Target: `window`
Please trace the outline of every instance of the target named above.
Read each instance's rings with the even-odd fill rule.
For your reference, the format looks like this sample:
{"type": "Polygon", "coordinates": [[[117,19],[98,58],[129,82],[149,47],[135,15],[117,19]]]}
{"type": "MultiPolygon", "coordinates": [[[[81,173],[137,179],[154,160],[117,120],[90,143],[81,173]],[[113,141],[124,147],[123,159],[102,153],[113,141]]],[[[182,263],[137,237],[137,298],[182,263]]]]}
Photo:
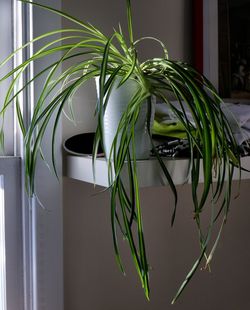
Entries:
{"type": "MultiPolygon", "coordinates": [[[[12,1],[8,0],[1,0],[0,3],[0,42],[4,42],[4,44],[1,44],[0,55],[0,59],[2,60],[10,54],[12,50],[13,43],[12,38],[13,30],[13,26],[11,22],[12,20],[13,10],[12,1]]],[[[14,130],[14,112],[12,107],[7,113],[5,120],[5,155],[14,155],[14,138],[13,134],[14,130]]],[[[0,83],[0,101],[2,107],[3,101],[2,94],[4,93],[4,89],[6,89],[8,82],[0,83]]],[[[9,63],[8,65],[1,69],[1,76],[7,72],[11,69],[12,63],[9,63]]]]}
{"type": "Polygon", "coordinates": [[[0,228],[0,306],[0,310],[9,310],[13,309],[18,310],[23,310],[23,284],[22,243],[21,196],[20,158],[14,157],[6,157],[0,159],[0,228]]]}
{"type": "MultiPolygon", "coordinates": [[[[22,229],[22,223],[21,166],[21,158],[13,155],[17,155],[16,143],[18,134],[15,128],[15,116],[14,109],[12,106],[6,114],[4,125],[5,137],[5,154],[9,157],[0,157],[0,310],[9,310],[13,309],[24,310],[24,285],[23,278],[24,273],[23,266],[22,229]]],[[[15,14],[20,15],[19,6],[17,6],[16,1],[4,0],[0,0],[0,25],[1,29],[0,36],[0,40],[5,44],[1,44],[0,55],[0,62],[12,52],[14,44],[15,30],[18,26],[12,21],[17,21],[15,14]]],[[[9,81],[0,83],[0,99],[2,109],[4,98],[2,96],[6,91],[9,81]]],[[[0,69],[0,73],[1,77],[13,68],[15,59],[0,69]]]]}
{"type": "Polygon", "coordinates": [[[7,309],[6,298],[6,253],[5,234],[5,212],[4,191],[4,179],[3,175],[0,175],[0,308],[1,310],[5,310],[7,309]]]}
{"type": "MultiPolygon", "coordinates": [[[[27,198],[23,186],[24,175],[22,141],[20,137],[14,109],[12,107],[6,116],[5,123],[5,150],[8,157],[0,157],[0,186],[0,211],[0,248],[0,296],[0,310],[63,310],[62,236],[62,197],[61,185],[51,175],[41,163],[37,169],[39,188],[39,197],[46,209],[42,208],[36,200],[27,198]],[[4,218],[1,223],[1,216],[4,212],[4,218]],[[2,199],[4,195],[4,204],[2,199]]],[[[31,39],[33,33],[38,34],[45,31],[45,27],[60,28],[61,24],[60,19],[40,9],[34,9],[36,24],[32,22],[33,6],[23,4],[16,0],[0,0],[0,28],[5,30],[0,32],[1,47],[0,52],[0,62],[23,42],[31,39]],[[46,18],[46,24],[43,23],[46,18]]],[[[33,109],[33,97],[39,90],[39,83],[36,83],[22,99],[23,103],[23,112],[27,125],[33,109]]],[[[22,61],[25,55],[19,54],[4,68],[0,68],[0,76],[22,61]]],[[[7,84],[0,83],[0,105],[3,100],[1,96],[5,93],[7,84]]],[[[60,9],[61,0],[55,0],[52,5],[60,9]]],[[[33,73],[33,67],[27,73],[27,78],[31,78],[33,73]]],[[[39,3],[52,4],[46,0],[40,0],[39,3]]],[[[45,156],[51,153],[48,145],[48,150],[45,150],[45,156]]],[[[25,52],[32,54],[32,47],[25,52]]]]}

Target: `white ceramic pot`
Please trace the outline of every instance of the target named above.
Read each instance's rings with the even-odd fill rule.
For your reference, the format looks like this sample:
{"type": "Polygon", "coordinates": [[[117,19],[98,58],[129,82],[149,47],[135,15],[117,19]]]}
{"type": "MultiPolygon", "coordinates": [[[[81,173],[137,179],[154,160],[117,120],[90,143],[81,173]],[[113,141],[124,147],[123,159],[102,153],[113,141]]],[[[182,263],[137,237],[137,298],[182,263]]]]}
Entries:
{"type": "MultiPolygon", "coordinates": [[[[126,109],[128,104],[137,90],[137,82],[131,79],[126,81],[123,85],[117,88],[119,83],[119,78],[114,84],[113,89],[109,98],[107,106],[105,111],[104,118],[104,143],[105,153],[107,157],[110,153],[111,147],[121,118],[126,109]]],[[[135,150],[137,159],[148,159],[150,155],[151,145],[150,138],[147,131],[147,112],[148,106],[146,102],[141,105],[141,109],[139,114],[135,128],[135,150]]],[[[150,128],[152,128],[154,117],[154,109],[155,97],[152,100],[150,128]]],[[[99,79],[96,79],[97,94],[99,97],[99,79]]]]}

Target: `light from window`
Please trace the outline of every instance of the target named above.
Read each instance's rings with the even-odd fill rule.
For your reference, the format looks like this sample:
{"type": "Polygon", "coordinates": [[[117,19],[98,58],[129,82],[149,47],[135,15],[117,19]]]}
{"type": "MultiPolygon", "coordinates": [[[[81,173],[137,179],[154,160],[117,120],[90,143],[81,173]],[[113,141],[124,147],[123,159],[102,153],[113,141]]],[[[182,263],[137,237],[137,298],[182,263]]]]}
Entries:
{"type": "Polygon", "coordinates": [[[3,175],[0,175],[0,310],[5,310],[7,309],[6,302],[6,261],[5,242],[5,214],[4,209],[5,205],[4,200],[4,179],[3,175]]]}

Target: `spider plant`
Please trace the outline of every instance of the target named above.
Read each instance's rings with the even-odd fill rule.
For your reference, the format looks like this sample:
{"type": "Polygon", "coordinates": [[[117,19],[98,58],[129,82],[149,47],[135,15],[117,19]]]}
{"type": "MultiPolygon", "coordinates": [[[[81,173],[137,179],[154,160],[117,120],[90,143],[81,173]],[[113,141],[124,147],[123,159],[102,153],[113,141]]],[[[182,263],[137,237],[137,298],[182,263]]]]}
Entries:
{"type": "MultiPolygon", "coordinates": [[[[151,37],[134,38],[132,22],[131,0],[126,0],[128,31],[124,34],[120,24],[109,38],[95,27],[58,10],[37,3],[21,0],[26,4],[31,4],[56,14],[72,22],[76,26],[44,33],[19,48],[25,50],[30,44],[47,39],[46,43],[29,58],[1,78],[2,81],[14,76],[7,91],[1,114],[2,118],[10,105],[15,104],[20,125],[24,136],[25,146],[26,184],[29,195],[35,194],[35,175],[37,159],[42,153],[42,141],[49,122],[54,116],[51,138],[52,147],[51,149],[52,165],[56,175],[55,136],[59,120],[67,103],[72,110],[72,99],[76,91],[89,80],[99,77],[99,97],[95,110],[97,122],[93,151],[93,171],[95,175],[95,164],[98,146],[103,144],[104,123],[103,118],[115,81],[119,78],[119,87],[132,78],[137,84],[137,89],[122,116],[109,154],[105,154],[108,166],[108,173],[110,196],[110,209],[115,257],[122,272],[124,272],[117,234],[118,228],[130,247],[132,258],[147,299],[150,295],[149,280],[149,268],[144,237],[136,156],[135,157],[134,129],[142,105],[148,105],[148,118],[150,118],[151,101],[152,95],[171,108],[185,128],[190,146],[190,172],[194,219],[197,226],[200,249],[200,254],[173,299],[174,304],[203,260],[209,265],[220,237],[222,228],[227,218],[230,203],[232,179],[235,166],[240,167],[240,159],[238,149],[229,125],[220,107],[221,100],[212,84],[202,75],[189,65],[180,61],[170,60],[165,45],[158,39],[151,37]],[[46,74],[43,87],[37,100],[32,119],[29,126],[25,129],[18,98],[30,84],[46,74]],[[53,62],[38,73],[15,93],[15,87],[32,63],[47,57],[58,54],[58,60],[53,62]],[[141,63],[137,54],[137,47],[143,40],[150,40],[159,43],[164,57],[149,59],[141,63]],[[201,216],[207,200],[211,203],[205,207],[210,209],[211,219],[208,227],[202,225],[201,216]],[[210,244],[213,226],[219,219],[221,227],[214,243],[210,244]],[[201,195],[197,193],[200,172],[205,176],[201,195]],[[172,104],[168,96],[170,92],[179,103],[179,108],[172,104]],[[190,122],[186,114],[186,106],[191,113],[194,122],[190,122]],[[124,169],[129,177],[129,185],[124,180],[124,169]],[[59,70],[65,64],[63,71],[59,70]]],[[[175,197],[171,222],[172,226],[175,220],[177,204],[177,192],[173,181],[151,138],[152,149],[175,197]]],[[[4,66],[20,50],[17,50],[1,63],[0,68],[4,66]]],[[[148,133],[150,137],[150,129],[148,125],[148,133]]]]}

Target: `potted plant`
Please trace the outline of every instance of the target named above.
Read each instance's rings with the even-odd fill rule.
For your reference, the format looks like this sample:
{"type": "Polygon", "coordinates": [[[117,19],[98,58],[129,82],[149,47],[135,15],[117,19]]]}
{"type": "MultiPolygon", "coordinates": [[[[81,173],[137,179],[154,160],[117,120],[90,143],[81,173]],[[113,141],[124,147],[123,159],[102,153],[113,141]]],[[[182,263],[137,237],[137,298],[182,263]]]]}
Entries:
{"type": "MultiPolygon", "coordinates": [[[[34,183],[36,164],[41,148],[41,142],[50,119],[55,115],[52,137],[52,157],[53,167],[56,173],[54,152],[55,136],[58,122],[64,107],[74,95],[77,89],[90,79],[98,79],[99,96],[96,106],[97,125],[93,149],[93,171],[95,175],[95,162],[99,144],[104,147],[108,167],[109,189],[111,193],[111,222],[116,260],[122,272],[124,272],[117,238],[117,228],[119,228],[129,245],[134,263],[146,296],[149,300],[149,270],[144,237],[137,170],[136,143],[135,133],[142,108],[146,106],[146,133],[154,153],[168,181],[175,198],[175,203],[171,223],[174,224],[177,204],[177,193],[173,180],[155,146],[151,136],[152,98],[159,100],[170,107],[186,130],[190,149],[191,185],[194,209],[194,218],[199,232],[200,254],[175,296],[173,302],[178,298],[203,260],[209,265],[220,236],[220,231],[212,248],[209,243],[214,223],[220,219],[222,228],[226,220],[230,203],[232,179],[234,168],[240,166],[240,155],[230,127],[220,107],[221,100],[212,84],[202,75],[186,63],[170,60],[164,44],[159,39],[146,37],[134,40],[132,24],[131,1],[126,0],[127,9],[128,39],[119,26],[109,38],[95,27],[58,10],[32,2],[21,0],[27,4],[31,4],[52,12],[76,24],[77,28],[56,30],[36,38],[22,47],[24,49],[32,43],[43,38],[49,38],[50,42],[45,44],[28,59],[0,79],[5,80],[16,74],[7,91],[4,106],[1,112],[2,117],[12,102],[16,104],[19,120],[25,139],[25,166],[28,193],[33,196],[35,190],[34,183]],[[104,120],[106,111],[109,107],[112,94],[131,82],[135,87],[121,114],[109,147],[105,148],[105,131],[104,120]],[[18,101],[19,94],[32,82],[47,72],[43,87],[35,108],[30,126],[25,131],[18,101]],[[33,62],[59,52],[62,54],[57,60],[37,74],[31,81],[27,81],[23,89],[13,93],[14,86],[33,62]],[[137,53],[137,46],[145,39],[158,42],[162,48],[164,56],[140,62],[137,53]],[[207,230],[203,228],[200,219],[206,201],[211,199],[209,194],[212,190],[211,212],[211,222],[207,230]],[[201,170],[204,176],[204,184],[201,196],[196,194],[201,170]],[[76,60],[59,74],[58,70],[62,64],[70,60],[76,60]],[[179,102],[178,109],[168,98],[169,92],[179,102]],[[124,180],[123,175],[125,168],[129,177],[129,187],[124,180]],[[186,106],[193,117],[192,123],[187,116],[186,106]],[[63,35],[60,39],[53,39],[53,35],[63,35]],[[215,185],[213,179],[215,170],[217,172],[215,185]],[[54,97],[47,102],[53,93],[54,97]]],[[[1,67],[12,58],[16,51],[1,63],[1,67]]]]}

